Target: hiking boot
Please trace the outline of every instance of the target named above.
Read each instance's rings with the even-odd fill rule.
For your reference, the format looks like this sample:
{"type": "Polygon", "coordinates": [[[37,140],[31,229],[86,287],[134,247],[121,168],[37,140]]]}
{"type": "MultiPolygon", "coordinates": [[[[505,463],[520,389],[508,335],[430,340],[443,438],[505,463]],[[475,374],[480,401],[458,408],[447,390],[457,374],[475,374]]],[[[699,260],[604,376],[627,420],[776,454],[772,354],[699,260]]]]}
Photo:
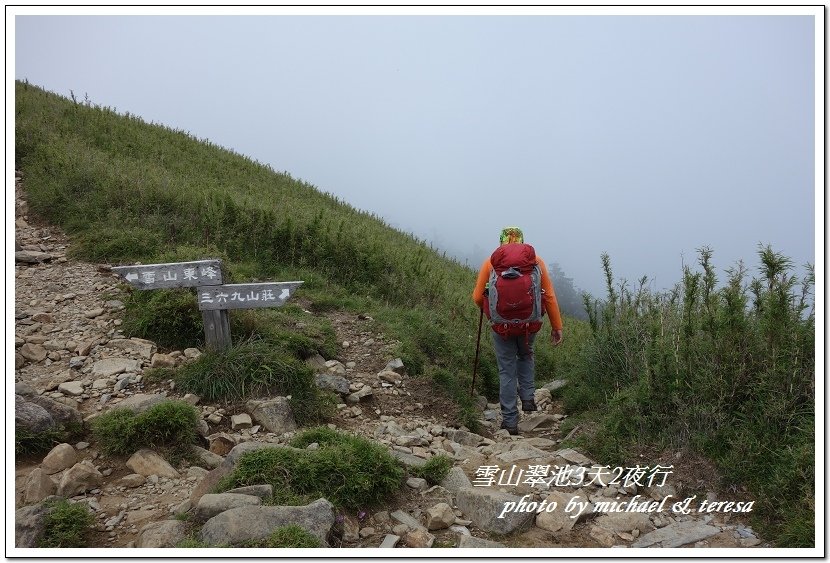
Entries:
{"type": "Polygon", "coordinates": [[[529,400],[521,400],[522,404],[522,412],[533,412],[538,410],[534,398],[529,400]]]}
{"type": "Polygon", "coordinates": [[[500,427],[500,429],[504,429],[508,431],[508,434],[513,435],[518,435],[519,433],[517,426],[506,426],[503,422],[500,427]]]}

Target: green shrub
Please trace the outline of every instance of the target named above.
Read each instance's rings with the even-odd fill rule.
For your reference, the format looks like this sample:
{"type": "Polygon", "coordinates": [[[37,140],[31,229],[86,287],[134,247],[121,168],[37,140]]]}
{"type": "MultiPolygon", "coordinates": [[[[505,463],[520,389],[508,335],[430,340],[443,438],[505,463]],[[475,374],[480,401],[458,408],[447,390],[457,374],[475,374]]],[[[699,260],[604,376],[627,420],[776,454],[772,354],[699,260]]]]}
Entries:
{"type": "Polygon", "coordinates": [[[85,503],[71,503],[64,499],[46,504],[47,509],[44,521],[44,533],[38,543],[38,547],[59,548],[75,548],[86,547],[87,537],[92,528],[95,518],[85,503]]]}
{"type": "Polygon", "coordinates": [[[319,443],[319,448],[312,450],[299,450],[287,448],[265,448],[242,455],[234,471],[220,483],[218,490],[227,490],[235,487],[268,483],[274,487],[274,503],[306,504],[322,496],[338,507],[352,509],[377,505],[400,487],[404,472],[395,458],[382,446],[360,437],[332,430],[327,427],[320,427],[301,432],[291,442],[291,447],[302,448],[313,442],[319,443]]]}
{"type": "Polygon", "coordinates": [[[204,327],[201,315],[198,309],[197,300],[193,291],[188,289],[163,289],[147,291],[131,290],[124,302],[125,306],[124,321],[122,327],[125,335],[129,337],[135,336],[155,342],[159,347],[167,349],[181,349],[201,346],[204,341],[204,327]]]}
{"type": "Polygon", "coordinates": [[[42,432],[34,433],[27,429],[22,427],[15,427],[15,453],[17,456],[44,452],[65,441],[65,434],[60,428],[54,428],[46,430],[42,432]]]}
{"type": "Polygon", "coordinates": [[[268,538],[260,541],[253,541],[244,545],[244,547],[259,548],[317,548],[322,547],[320,540],[309,532],[298,525],[293,524],[276,528],[268,538]]]}
{"type": "Polygon", "coordinates": [[[225,400],[232,401],[255,397],[271,396],[275,394],[291,395],[290,404],[297,422],[301,424],[323,420],[332,414],[334,406],[330,398],[319,390],[314,382],[311,368],[282,351],[272,343],[263,339],[249,339],[222,351],[207,351],[195,361],[183,365],[170,372],[178,388],[198,395],[209,401],[225,400]]]}
{"type": "Polygon", "coordinates": [[[419,467],[411,468],[410,472],[413,476],[423,478],[431,485],[436,485],[444,480],[453,466],[453,462],[451,458],[442,454],[431,457],[423,466],[419,467]]]}
{"type": "Polygon", "coordinates": [[[196,440],[199,412],[192,406],[181,401],[170,400],[155,405],[146,411],[138,414],[126,408],[115,408],[95,418],[92,422],[92,431],[101,448],[105,453],[117,455],[128,455],[144,447],[165,450],[178,457],[187,451],[196,440]]]}
{"type": "Polygon", "coordinates": [[[655,293],[647,288],[644,277],[634,289],[614,282],[608,255],[602,255],[608,296],[604,302],[587,303],[591,330],[571,385],[562,389],[567,408],[586,409],[585,417],[595,417],[600,425],[581,437],[595,455],[604,455],[603,463],[614,463],[634,444],[679,448],[688,446],[714,460],[728,485],[744,485],[755,497],[755,525],[769,539],[784,547],[808,547],[814,545],[815,341],[815,321],[810,299],[815,278],[811,265],[801,283],[792,272],[792,262],[768,247],[759,247],[760,276],[750,280],[742,263],[727,271],[726,282],[719,287],[709,248],[700,251],[698,272],[687,266],[681,282],[669,292],[655,293]]]}

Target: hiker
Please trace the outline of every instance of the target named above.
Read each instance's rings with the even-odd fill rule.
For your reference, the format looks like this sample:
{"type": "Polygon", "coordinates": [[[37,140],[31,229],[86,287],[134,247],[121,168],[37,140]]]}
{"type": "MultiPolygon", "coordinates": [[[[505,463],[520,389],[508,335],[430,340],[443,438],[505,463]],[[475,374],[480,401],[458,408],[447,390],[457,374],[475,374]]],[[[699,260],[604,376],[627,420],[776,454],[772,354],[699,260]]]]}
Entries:
{"type": "Polygon", "coordinates": [[[501,231],[500,246],[482,264],[472,296],[476,305],[483,309],[491,323],[493,343],[499,369],[502,428],[512,435],[518,435],[517,389],[523,412],[532,412],[537,410],[534,398],[534,367],[533,342],[542,325],[542,316],[547,313],[552,328],[551,337],[554,345],[560,344],[563,338],[561,318],[553,286],[544,261],[536,255],[532,246],[524,243],[523,232],[517,227],[507,227],[501,231]]]}

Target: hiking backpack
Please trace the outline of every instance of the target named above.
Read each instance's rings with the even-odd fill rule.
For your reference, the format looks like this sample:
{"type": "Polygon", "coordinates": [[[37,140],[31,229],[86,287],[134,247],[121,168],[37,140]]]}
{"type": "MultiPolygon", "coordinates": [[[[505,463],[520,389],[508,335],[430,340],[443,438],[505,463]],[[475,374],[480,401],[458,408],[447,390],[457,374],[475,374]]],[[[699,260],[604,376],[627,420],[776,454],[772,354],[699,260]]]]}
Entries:
{"type": "Polygon", "coordinates": [[[500,246],[492,254],[490,260],[492,268],[485,296],[484,310],[494,331],[505,337],[538,332],[542,326],[541,271],[537,263],[535,251],[530,244],[512,243],[500,246]]]}

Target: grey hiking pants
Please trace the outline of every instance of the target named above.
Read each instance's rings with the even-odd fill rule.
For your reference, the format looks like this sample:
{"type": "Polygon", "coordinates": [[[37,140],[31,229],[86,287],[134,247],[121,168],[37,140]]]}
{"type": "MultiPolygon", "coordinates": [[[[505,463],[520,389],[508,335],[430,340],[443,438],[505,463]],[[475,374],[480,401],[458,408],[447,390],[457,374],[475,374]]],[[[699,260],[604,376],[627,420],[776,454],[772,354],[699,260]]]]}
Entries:
{"type": "Polygon", "coordinates": [[[500,386],[500,403],[502,415],[503,425],[509,427],[517,427],[519,414],[517,402],[517,396],[523,400],[531,400],[534,396],[534,375],[535,361],[533,353],[533,344],[537,333],[518,336],[508,336],[506,339],[491,330],[499,370],[500,386]]]}

